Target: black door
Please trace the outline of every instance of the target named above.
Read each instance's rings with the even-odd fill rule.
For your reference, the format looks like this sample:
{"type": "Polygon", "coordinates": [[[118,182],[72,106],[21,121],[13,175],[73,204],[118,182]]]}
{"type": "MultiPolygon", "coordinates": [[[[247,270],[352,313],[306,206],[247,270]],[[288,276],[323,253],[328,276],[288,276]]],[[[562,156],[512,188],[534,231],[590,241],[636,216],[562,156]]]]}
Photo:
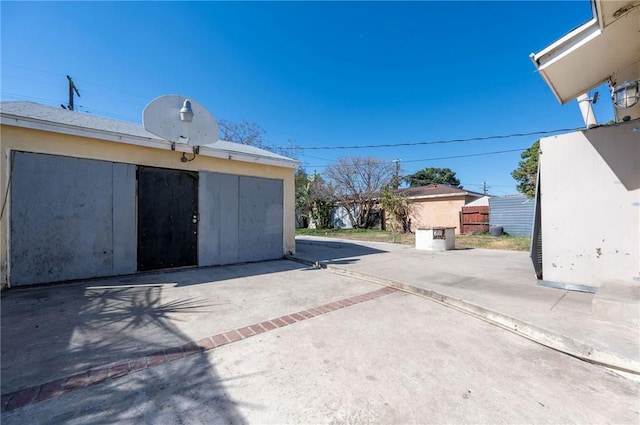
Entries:
{"type": "Polygon", "coordinates": [[[138,166],[138,250],[137,254],[138,270],[141,271],[197,265],[198,191],[198,173],[194,172],[138,166]]]}

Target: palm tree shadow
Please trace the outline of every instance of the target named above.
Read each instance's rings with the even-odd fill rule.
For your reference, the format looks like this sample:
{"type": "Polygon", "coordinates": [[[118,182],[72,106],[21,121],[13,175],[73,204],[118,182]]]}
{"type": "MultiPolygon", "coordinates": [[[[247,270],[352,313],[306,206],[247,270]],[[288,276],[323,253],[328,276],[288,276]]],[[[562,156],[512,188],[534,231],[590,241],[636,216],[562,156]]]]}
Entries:
{"type": "Polygon", "coordinates": [[[245,401],[234,400],[229,394],[228,389],[234,384],[230,381],[237,380],[244,381],[252,378],[250,374],[228,379],[221,379],[205,352],[167,364],[128,375],[117,382],[105,383],[86,388],[30,406],[26,409],[20,409],[2,414],[2,423],[8,425],[30,423],[88,423],[104,425],[111,424],[135,424],[150,423],[155,424],[176,423],[237,424],[248,423],[238,409],[244,407],[253,410],[262,410],[267,407],[245,401]]]}
{"type": "MultiPolygon", "coordinates": [[[[182,321],[201,314],[211,314],[216,304],[197,298],[181,298],[179,292],[163,297],[164,286],[140,284],[121,287],[86,287],[82,285],[68,285],[15,293],[26,302],[38,302],[40,319],[37,326],[41,336],[62,342],[34,350],[35,355],[30,357],[16,351],[38,339],[24,329],[11,334],[12,341],[7,344],[3,337],[2,394],[60,379],[111,363],[143,357],[149,353],[183,345],[193,340],[176,325],[182,321]]],[[[161,366],[149,368],[121,378],[123,384],[113,385],[105,382],[3,414],[2,423],[70,423],[81,419],[93,423],[193,423],[245,423],[237,408],[238,404],[228,396],[224,383],[209,360],[206,353],[199,353],[161,366]],[[70,405],[62,402],[65,398],[75,399],[70,405]],[[197,419],[198,412],[205,412],[208,416],[197,419]],[[39,411],[42,415],[40,421],[33,418],[39,411]],[[28,416],[22,417],[22,411],[29,412],[28,416]],[[56,405],[54,409],[46,407],[51,404],[56,405]]],[[[21,312],[8,310],[6,317],[3,310],[3,321],[28,328],[29,323],[21,323],[14,319],[21,312]]]]}

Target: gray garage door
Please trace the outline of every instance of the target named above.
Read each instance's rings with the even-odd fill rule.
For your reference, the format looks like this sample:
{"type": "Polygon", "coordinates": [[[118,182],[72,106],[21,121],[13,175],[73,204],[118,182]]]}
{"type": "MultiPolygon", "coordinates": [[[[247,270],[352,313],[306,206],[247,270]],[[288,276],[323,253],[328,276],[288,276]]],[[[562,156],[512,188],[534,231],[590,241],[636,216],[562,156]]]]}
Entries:
{"type": "Polygon", "coordinates": [[[283,180],[270,179],[215,173],[200,172],[200,215],[199,260],[200,265],[217,265],[282,258],[283,254],[283,180]]]}
{"type": "Polygon", "coordinates": [[[42,154],[15,152],[13,161],[11,191],[10,285],[25,285],[130,273],[135,270],[135,167],[126,164],[42,154]]]}

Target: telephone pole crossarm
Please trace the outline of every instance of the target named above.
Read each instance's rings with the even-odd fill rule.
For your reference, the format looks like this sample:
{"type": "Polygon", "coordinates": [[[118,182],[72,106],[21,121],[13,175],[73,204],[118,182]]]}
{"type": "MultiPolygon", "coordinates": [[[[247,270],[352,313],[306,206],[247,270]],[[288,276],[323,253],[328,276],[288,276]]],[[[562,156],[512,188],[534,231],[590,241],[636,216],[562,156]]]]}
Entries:
{"type": "Polygon", "coordinates": [[[67,75],[68,83],[68,103],[67,108],[72,111],[74,110],[74,94],[75,94],[79,97],[80,97],[80,93],[72,79],[69,75],[67,75]]]}

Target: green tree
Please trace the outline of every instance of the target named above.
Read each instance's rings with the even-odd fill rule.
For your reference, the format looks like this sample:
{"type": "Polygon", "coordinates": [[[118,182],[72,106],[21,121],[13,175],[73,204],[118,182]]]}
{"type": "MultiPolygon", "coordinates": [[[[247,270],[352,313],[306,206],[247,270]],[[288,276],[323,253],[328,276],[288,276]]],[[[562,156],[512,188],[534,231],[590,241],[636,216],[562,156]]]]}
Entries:
{"type": "Polygon", "coordinates": [[[399,233],[407,233],[411,231],[410,227],[411,223],[410,217],[411,209],[407,196],[394,190],[385,184],[380,191],[380,203],[388,218],[388,222],[391,227],[392,234],[399,233]]]}
{"type": "Polygon", "coordinates": [[[307,175],[303,168],[301,168],[296,172],[295,179],[296,209],[299,210],[304,221],[303,226],[307,228],[311,222],[318,228],[328,228],[332,227],[333,210],[335,209],[335,197],[333,187],[324,180],[319,174],[307,175]]]}
{"type": "Polygon", "coordinates": [[[518,163],[518,168],[512,172],[512,177],[518,182],[517,186],[517,190],[530,198],[535,197],[540,149],[539,140],[538,140],[532,144],[532,146],[521,153],[522,160],[518,163]]]}
{"type": "Polygon", "coordinates": [[[434,184],[446,184],[454,187],[461,188],[460,180],[456,177],[456,173],[449,168],[443,168],[429,167],[407,176],[403,179],[408,183],[410,187],[423,186],[434,184]]]}

